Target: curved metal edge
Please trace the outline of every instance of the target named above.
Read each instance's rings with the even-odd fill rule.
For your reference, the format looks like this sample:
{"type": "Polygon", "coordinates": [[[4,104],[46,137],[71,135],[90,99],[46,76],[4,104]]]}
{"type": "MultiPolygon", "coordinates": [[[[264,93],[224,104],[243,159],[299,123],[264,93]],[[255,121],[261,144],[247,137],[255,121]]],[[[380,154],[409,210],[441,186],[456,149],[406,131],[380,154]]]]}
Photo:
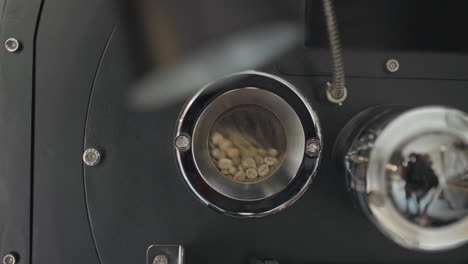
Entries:
{"type": "Polygon", "coordinates": [[[362,135],[369,126],[375,121],[381,118],[397,111],[403,111],[409,108],[403,105],[376,105],[361,111],[349,120],[337,135],[332,151],[332,161],[335,165],[339,173],[347,176],[345,178],[348,191],[353,191],[350,186],[352,181],[347,174],[345,162],[346,163],[345,157],[352,147],[354,141],[362,135]]]}
{"type": "MultiPolygon", "coordinates": [[[[302,102],[307,109],[312,119],[316,132],[316,137],[323,147],[323,138],[318,116],[311,106],[310,102],[300,93],[294,85],[280,77],[272,74],[253,70],[244,71],[235,73],[220,78],[209,83],[200,89],[196,94],[191,97],[183,107],[177,121],[174,136],[180,135],[183,121],[192,105],[199,96],[214,83],[223,79],[240,75],[258,75],[270,78],[279,82],[288,87],[302,102]]],[[[321,162],[322,154],[315,158],[315,165],[313,169],[313,173],[309,176],[307,181],[297,193],[297,194],[287,201],[276,207],[261,213],[239,212],[230,212],[213,204],[202,196],[189,182],[188,177],[185,173],[181,159],[180,152],[175,151],[178,169],[184,179],[184,181],[194,195],[205,205],[225,215],[240,218],[257,218],[267,216],[278,212],[286,208],[295,202],[306,192],[316,175],[319,166],[321,162]]]]}
{"type": "MultiPolygon", "coordinates": [[[[408,249],[424,252],[439,252],[455,248],[468,242],[468,237],[462,238],[460,234],[453,242],[440,243],[437,245],[429,245],[423,241],[414,240],[404,236],[403,232],[410,232],[416,235],[420,235],[427,231],[440,235],[448,233],[456,234],[456,230],[461,231],[464,227],[468,226],[468,216],[455,223],[448,225],[448,226],[429,229],[415,224],[406,219],[398,213],[392,202],[388,200],[388,196],[384,194],[384,205],[378,207],[371,204],[367,204],[367,209],[369,213],[369,218],[378,228],[382,232],[390,239],[401,246],[408,249]]],[[[400,121],[406,120],[408,116],[415,116],[426,110],[440,113],[448,111],[459,114],[466,115],[465,113],[456,109],[442,106],[425,106],[411,109],[403,112],[388,123],[385,129],[375,142],[375,146],[372,150],[370,154],[369,166],[366,172],[367,175],[382,175],[375,172],[385,167],[376,165],[380,162],[376,160],[383,158],[376,155],[376,149],[381,146],[384,138],[394,133],[395,128],[400,121]]],[[[374,191],[369,189],[369,179],[366,185],[367,193],[374,191]]],[[[380,180],[374,177],[373,184],[379,184],[380,180]]],[[[386,186],[383,186],[383,190],[387,192],[386,186]]],[[[467,136],[459,135],[468,140],[467,136]]],[[[468,231],[464,233],[468,234],[468,231]]]]}
{"type": "MultiPolygon", "coordinates": [[[[83,146],[83,153],[87,147],[86,137],[88,129],[88,123],[90,111],[91,110],[92,98],[94,93],[96,82],[98,76],[103,62],[107,53],[109,47],[114,35],[117,30],[119,24],[115,24],[107,39],[101,54],[101,56],[94,75],[93,82],[91,87],[85,119],[84,130],[83,137],[84,135],[83,146]]],[[[103,263],[102,259],[101,254],[98,248],[97,239],[94,231],[88,198],[86,185],[86,178],[85,174],[86,166],[83,162],[83,179],[84,183],[83,185],[85,198],[86,212],[89,226],[93,241],[94,247],[100,263],[103,263]]]]}
{"type": "MultiPolygon", "coordinates": [[[[294,85],[280,77],[271,74],[255,71],[246,71],[249,73],[262,75],[276,80],[282,83],[291,89],[301,100],[308,110],[312,118],[316,131],[316,136],[323,148],[323,139],[322,132],[319,120],[317,113],[313,109],[310,102],[300,92],[294,85]]],[[[287,202],[281,206],[273,209],[265,213],[264,215],[268,215],[280,211],[296,202],[307,190],[311,184],[317,173],[318,167],[320,166],[322,155],[319,155],[316,159],[315,168],[314,166],[314,171],[310,176],[308,180],[304,185],[302,189],[296,194],[296,196],[291,199],[287,202]]]]}
{"type": "Polygon", "coordinates": [[[218,192],[232,199],[244,201],[250,201],[261,200],[273,196],[281,191],[293,180],[301,165],[303,156],[302,149],[305,149],[305,138],[302,125],[299,118],[293,108],[279,96],[272,92],[257,88],[251,87],[245,87],[228,91],[217,97],[203,110],[194,127],[192,144],[193,144],[192,156],[199,173],[208,185],[218,192]],[[279,173],[275,173],[269,177],[254,183],[241,183],[235,182],[224,177],[211,177],[202,172],[212,171],[217,174],[217,169],[210,161],[210,165],[202,162],[211,159],[208,153],[203,153],[203,147],[197,142],[205,140],[206,131],[218,117],[218,115],[232,107],[231,103],[235,105],[240,105],[232,102],[236,99],[231,98],[236,96],[241,103],[252,104],[262,107],[276,117],[283,127],[287,140],[296,144],[287,144],[286,151],[290,156],[282,162],[278,169],[279,173]],[[270,186],[265,194],[262,191],[262,185],[270,186]],[[206,121],[210,113],[216,113],[211,117],[212,121],[206,121]],[[291,127],[297,128],[299,131],[292,132],[291,127]],[[289,111],[290,113],[287,118],[283,114],[289,111]],[[282,107],[274,110],[272,108],[280,105],[282,107]],[[245,190],[246,184],[249,185],[249,191],[245,190]],[[268,100],[274,101],[268,107],[268,100]],[[252,95],[257,94],[255,97],[250,97],[248,94],[252,95]],[[215,107],[221,104],[221,109],[215,107]],[[228,184],[229,188],[223,188],[228,184]],[[238,96],[239,92],[244,95],[238,96]],[[284,125],[289,122],[289,126],[284,125]],[[290,170],[286,171],[287,166],[290,170]],[[250,99],[257,97],[255,100],[250,99]]]}

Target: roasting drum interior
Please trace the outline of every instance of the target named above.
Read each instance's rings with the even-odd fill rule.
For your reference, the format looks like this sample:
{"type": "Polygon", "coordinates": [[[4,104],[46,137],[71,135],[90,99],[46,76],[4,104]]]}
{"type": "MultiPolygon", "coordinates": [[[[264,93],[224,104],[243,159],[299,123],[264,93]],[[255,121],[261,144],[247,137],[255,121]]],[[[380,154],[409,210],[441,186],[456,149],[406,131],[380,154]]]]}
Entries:
{"type": "Polygon", "coordinates": [[[220,177],[226,177],[236,182],[249,183],[255,183],[266,179],[275,173],[282,163],[285,157],[287,143],[284,129],[279,119],[270,111],[258,105],[248,104],[250,105],[240,105],[230,108],[219,116],[211,128],[209,137],[207,137],[212,161],[218,170],[220,177]]]}

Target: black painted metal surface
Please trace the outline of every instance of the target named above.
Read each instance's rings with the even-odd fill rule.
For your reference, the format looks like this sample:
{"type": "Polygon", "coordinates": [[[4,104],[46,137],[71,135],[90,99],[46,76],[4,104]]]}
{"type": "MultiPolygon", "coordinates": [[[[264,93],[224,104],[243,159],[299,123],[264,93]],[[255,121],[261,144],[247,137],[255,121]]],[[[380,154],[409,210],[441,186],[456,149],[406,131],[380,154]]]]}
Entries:
{"type": "MultiPolygon", "coordinates": [[[[430,254],[405,250],[388,240],[355,208],[345,186],[344,175],[337,174],[330,154],[336,136],[345,123],[362,110],[379,104],[402,104],[413,106],[434,104],[451,106],[468,112],[468,70],[465,59],[467,55],[464,34],[456,35],[454,45],[442,41],[425,46],[421,36],[409,46],[389,41],[398,37],[398,32],[391,36],[359,34],[361,28],[351,23],[355,18],[364,23],[368,10],[389,10],[380,17],[387,33],[408,23],[384,18],[394,18],[393,10],[404,7],[404,1],[387,1],[380,6],[375,4],[364,7],[366,1],[338,1],[338,17],[348,22],[341,27],[349,56],[345,62],[350,74],[348,84],[349,96],[343,108],[319,100],[328,78],[328,58],[323,51],[323,36],[317,31],[318,42],[307,40],[307,56],[283,57],[274,65],[266,68],[269,73],[277,74],[294,84],[306,95],[318,112],[324,134],[324,154],[319,172],[310,189],[294,205],[278,214],[259,219],[236,219],[216,213],[200,204],[184,184],[177,170],[173,155],[173,134],[175,122],[183,103],[153,112],[133,112],[126,106],[126,95],[130,86],[143,72],[142,61],[135,59],[140,47],[135,43],[125,44],[135,36],[116,23],[127,22],[111,0],[48,0],[44,2],[37,32],[34,63],[33,51],[35,15],[14,17],[21,13],[36,14],[39,0],[0,0],[0,7],[6,3],[1,22],[0,43],[12,33],[25,43],[21,53],[11,54],[0,48],[0,111],[2,148],[0,152],[0,188],[14,186],[15,192],[0,192],[0,255],[15,250],[21,255],[21,263],[88,263],[92,264],[144,263],[147,247],[153,244],[181,244],[185,246],[187,263],[245,263],[252,257],[277,259],[282,263],[466,263],[468,259],[468,246],[450,251],[430,254]],[[104,150],[104,161],[96,167],[83,169],[81,154],[86,146],[98,146],[104,150]],[[383,71],[383,60],[401,53],[401,72],[392,75],[383,71]],[[29,196],[32,161],[34,181],[31,209],[29,196]],[[29,242],[32,246],[32,256],[29,260],[29,242]],[[32,240],[28,231],[32,220],[32,240]],[[33,102],[32,83],[35,87],[35,97],[33,102]],[[373,44],[382,48],[372,51],[373,44]],[[34,120],[34,135],[31,125],[34,120]]],[[[187,9],[181,9],[177,16],[188,16],[187,9]]],[[[445,6],[444,1],[431,1],[430,7],[436,3],[445,6]]],[[[447,31],[452,33],[451,23],[446,23],[447,31]]],[[[453,24],[461,29],[463,23],[453,24]]]]}
{"type": "MultiPolygon", "coordinates": [[[[451,80],[468,80],[467,70],[468,68],[468,53],[428,52],[412,51],[414,52],[393,50],[394,51],[381,51],[355,50],[352,49],[344,51],[344,61],[353,63],[346,70],[347,77],[366,78],[418,79],[451,80]],[[401,66],[398,71],[390,75],[385,69],[385,62],[390,58],[397,59],[401,66]],[[447,65],[455,65],[455,67],[447,67],[447,65]]],[[[331,75],[331,69],[328,50],[320,49],[298,49],[283,57],[279,60],[278,65],[279,71],[283,74],[287,75],[306,76],[316,76],[331,75]]]]}
{"type": "MultiPolygon", "coordinates": [[[[131,111],[126,103],[126,95],[132,83],[132,76],[125,67],[128,61],[127,49],[122,44],[126,33],[118,29],[110,42],[98,73],[91,99],[86,130],[85,147],[97,146],[105,151],[105,161],[98,166],[85,168],[86,189],[91,221],[98,249],[103,263],[145,262],[145,248],[152,244],[181,244],[186,248],[186,260],[191,263],[246,263],[252,256],[278,259],[282,263],[313,263],[317,262],[348,263],[439,263],[448,259],[453,263],[465,263],[468,259],[467,246],[447,252],[430,254],[406,250],[396,245],[383,236],[353,205],[352,197],[347,193],[344,175],[338,175],[330,157],[335,137],[348,120],[361,111],[369,107],[382,104],[400,104],[412,106],[436,104],[453,106],[468,112],[466,82],[459,81],[391,78],[387,73],[386,78],[350,78],[348,82],[351,92],[345,105],[340,107],[318,100],[316,94],[322,92],[329,77],[281,75],[275,68],[270,68],[269,73],[277,74],[296,85],[308,98],[318,112],[325,135],[324,157],[318,176],[304,196],[289,208],[277,214],[263,218],[250,220],[233,218],[216,213],[199,203],[184,184],[177,170],[173,156],[173,129],[183,102],[173,107],[145,113],[131,111]]],[[[363,62],[350,60],[346,65],[352,68],[354,64],[363,62]]]]}
{"type": "Polygon", "coordinates": [[[31,190],[32,167],[31,160],[32,144],[33,106],[34,34],[42,0],[20,1],[0,1],[0,128],[0,254],[1,258],[8,253],[13,252],[20,258],[21,262],[26,263],[30,262],[31,190]],[[16,38],[20,43],[20,49],[15,53],[11,53],[6,50],[4,44],[8,38],[16,38]]]}
{"type": "Polygon", "coordinates": [[[36,80],[34,152],[34,188],[33,245],[32,263],[44,263],[53,264],[76,263],[99,264],[88,220],[85,201],[81,159],[86,115],[88,103],[95,74],[108,39],[117,22],[118,14],[113,1],[101,0],[47,0],[44,4],[37,33],[36,54],[36,80]]]}

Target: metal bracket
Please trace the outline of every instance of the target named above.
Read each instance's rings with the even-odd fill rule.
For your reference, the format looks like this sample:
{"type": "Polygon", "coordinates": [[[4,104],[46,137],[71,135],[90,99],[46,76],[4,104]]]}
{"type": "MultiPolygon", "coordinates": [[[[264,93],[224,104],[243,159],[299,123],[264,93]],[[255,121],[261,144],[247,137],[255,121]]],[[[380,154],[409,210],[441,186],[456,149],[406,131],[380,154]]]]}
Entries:
{"type": "Polygon", "coordinates": [[[151,245],[147,251],[147,264],[184,264],[184,248],[180,245],[151,245]]]}

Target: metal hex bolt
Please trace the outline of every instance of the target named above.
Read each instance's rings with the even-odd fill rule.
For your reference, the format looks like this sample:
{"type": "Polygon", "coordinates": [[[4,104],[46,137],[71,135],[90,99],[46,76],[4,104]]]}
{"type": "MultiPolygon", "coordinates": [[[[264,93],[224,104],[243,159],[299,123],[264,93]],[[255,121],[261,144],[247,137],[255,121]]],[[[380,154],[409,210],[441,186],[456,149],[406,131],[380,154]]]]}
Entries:
{"type": "Polygon", "coordinates": [[[101,159],[101,155],[99,151],[98,150],[93,148],[86,149],[83,155],[83,161],[86,165],[90,166],[94,166],[98,164],[99,163],[101,159]]]}
{"type": "Polygon", "coordinates": [[[164,255],[158,255],[154,258],[153,263],[154,264],[167,264],[169,263],[168,258],[164,255]]]}
{"type": "Polygon", "coordinates": [[[9,52],[13,53],[19,50],[20,46],[20,44],[18,40],[14,38],[10,38],[5,41],[5,47],[9,52]]]}
{"type": "Polygon", "coordinates": [[[321,152],[322,148],[321,144],[319,140],[314,138],[307,141],[306,146],[306,154],[310,157],[317,157],[321,152]]]}
{"type": "Polygon", "coordinates": [[[395,59],[390,59],[386,61],[385,65],[386,69],[388,72],[393,73],[398,71],[400,66],[398,61],[395,59]]]}
{"type": "Polygon", "coordinates": [[[16,261],[16,257],[15,255],[10,253],[10,254],[5,255],[3,259],[3,264],[15,264],[17,260],[16,261]]]}
{"type": "Polygon", "coordinates": [[[326,96],[329,101],[333,103],[335,103],[341,106],[344,101],[346,100],[348,92],[347,93],[347,89],[345,86],[341,94],[338,94],[336,88],[334,88],[332,83],[328,82],[327,83],[326,96]]]}
{"type": "Polygon", "coordinates": [[[176,137],[175,142],[175,147],[180,151],[186,151],[191,148],[190,147],[191,141],[189,137],[185,135],[180,135],[176,137]]]}

